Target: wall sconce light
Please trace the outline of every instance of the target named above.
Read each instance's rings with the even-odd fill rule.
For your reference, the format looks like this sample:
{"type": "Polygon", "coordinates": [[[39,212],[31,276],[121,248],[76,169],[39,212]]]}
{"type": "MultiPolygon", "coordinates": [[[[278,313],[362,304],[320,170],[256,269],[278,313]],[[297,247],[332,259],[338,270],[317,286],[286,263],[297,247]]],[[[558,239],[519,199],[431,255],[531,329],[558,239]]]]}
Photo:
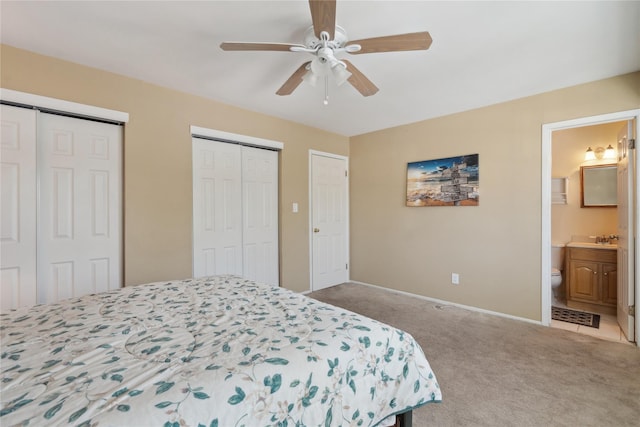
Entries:
{"type": "Polygon", "coordinates": [[[596,147],[596,149],[593,149],[590,147],[586,150],[584,158],[585,161],[601,160],[603,159],[608,160],[616,158],[616,153],[614,148],[609,144],[606,148],[600,147],[596,147]]]}
{"type": "Polygon", "coordinates": [[[612,147],[610,143],[606,148],[603,157],[606,159],[615,159],[616,157],[616,153],[613,147],[612,147]]]}
{"type": "Polygon", "coordinates": [[[596,158],[595,154],[591,147],[588,147],[587,151],[585,153],[584,160],[586,161],[595,160],[596,158]]]}

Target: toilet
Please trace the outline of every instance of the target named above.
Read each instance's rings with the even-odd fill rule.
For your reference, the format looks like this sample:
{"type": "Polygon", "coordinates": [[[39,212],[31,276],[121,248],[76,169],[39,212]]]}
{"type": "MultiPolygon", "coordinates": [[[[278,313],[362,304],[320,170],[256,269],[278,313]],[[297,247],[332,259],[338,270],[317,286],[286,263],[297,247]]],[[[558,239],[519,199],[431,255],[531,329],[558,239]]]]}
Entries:
{"type": "Polygon", "coordinates": [[[561,302],[564,298],[564,290],[562,287],[562,273],[564,262],[564,256],[565,244],[552,244],[551,255],[551,282],[553,301],[561,302]]]}

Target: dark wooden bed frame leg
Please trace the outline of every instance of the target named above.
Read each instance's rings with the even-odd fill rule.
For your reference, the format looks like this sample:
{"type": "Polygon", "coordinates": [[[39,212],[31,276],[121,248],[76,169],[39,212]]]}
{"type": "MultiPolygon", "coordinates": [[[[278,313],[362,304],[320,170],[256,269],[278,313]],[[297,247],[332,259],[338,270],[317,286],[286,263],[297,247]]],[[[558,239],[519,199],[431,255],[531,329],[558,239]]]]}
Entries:
{"type": "Polygon", "coordinates": [[[412,427],[412,411],[408,411],[408,412],[403,413],[396,416],[396,422],[394,426],[395,427],[412,427]]]}

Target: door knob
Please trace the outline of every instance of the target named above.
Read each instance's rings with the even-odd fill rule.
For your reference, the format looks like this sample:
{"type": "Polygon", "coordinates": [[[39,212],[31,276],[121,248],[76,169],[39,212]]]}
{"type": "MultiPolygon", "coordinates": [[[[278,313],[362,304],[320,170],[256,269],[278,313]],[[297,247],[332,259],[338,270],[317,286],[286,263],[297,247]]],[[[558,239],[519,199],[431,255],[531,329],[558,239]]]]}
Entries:
{"type": "Polygon", "coordinates": [[[318,228],[314,228],[313,231],[314,233],[318,233],[320,230],[318,228]]]}

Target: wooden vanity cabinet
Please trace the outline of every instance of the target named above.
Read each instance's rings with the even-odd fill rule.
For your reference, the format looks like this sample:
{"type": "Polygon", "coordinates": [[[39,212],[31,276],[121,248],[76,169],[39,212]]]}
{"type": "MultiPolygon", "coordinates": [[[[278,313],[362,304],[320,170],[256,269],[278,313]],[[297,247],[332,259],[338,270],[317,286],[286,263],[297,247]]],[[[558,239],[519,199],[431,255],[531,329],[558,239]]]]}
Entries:
{"type": "Polygon", "coordinates": [[[602,302],[614,308],[614,312],[617,305],[617,263],[603,263],[602,266],[603,281],[602,286],[602,302]]]}
{"type": "Polygon", "coordinates": [[[617,292],[617,252],[615,248],[609,249],[597,249],[573,247],[566,247],[566,284],[567,306],[578,309],[593,311],[600,313],[616,314],[617,292]]]}

